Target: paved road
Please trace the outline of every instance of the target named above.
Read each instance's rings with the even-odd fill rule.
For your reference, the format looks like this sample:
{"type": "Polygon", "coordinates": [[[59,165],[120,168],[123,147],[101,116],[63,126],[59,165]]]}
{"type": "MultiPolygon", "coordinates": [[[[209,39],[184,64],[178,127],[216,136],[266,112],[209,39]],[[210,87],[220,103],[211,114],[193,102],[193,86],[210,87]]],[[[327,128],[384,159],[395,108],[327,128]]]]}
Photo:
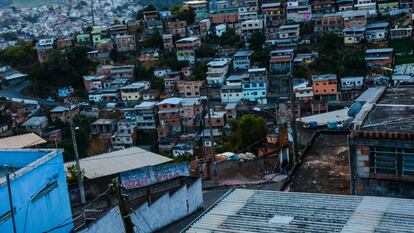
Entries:
{"type": "Polygon", "coordinates": [[[26,87],[31,83],[28,81],[24,81],[24,82],[8,88],[0,90],[0,97],[4,97],[8,99],[14,98],[17,99],[24,101],[24,100],[31,101],[38,101],[36,102],[40,104],[43,105],[55,106],[60,104],[61,103],[46,100],[46,99],[37,98],[33,97],[29,97],[25,96],[21,93],[25,87],[26,87]]]}

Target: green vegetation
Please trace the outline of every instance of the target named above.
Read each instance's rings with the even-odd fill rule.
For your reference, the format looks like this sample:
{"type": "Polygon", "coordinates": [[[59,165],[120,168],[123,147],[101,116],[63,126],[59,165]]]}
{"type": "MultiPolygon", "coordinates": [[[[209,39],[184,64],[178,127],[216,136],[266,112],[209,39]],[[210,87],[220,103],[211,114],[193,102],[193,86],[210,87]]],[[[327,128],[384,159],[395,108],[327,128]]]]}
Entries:
{"type": "Polygon", "coordinates": [[[249,47],[251,50],[258,51],[263,49],[263,44],[264,44],[266,39],[264,34],[259,32],[257,32],[252,34],[249,40],[249,47]]]}
{"type": "Polygon", "coordinates": [[[23,70],[27,70],[28,69],[36,63],[37,63],[37,55],[35,50],[31,42],[28,42],[22,45],[21,45],[9,47],[3,50],[0,50],[0,62],[1,64],[10,65],[13,67],[17,69],[23,70]]]}
{"type": "Polygon", "coordinates": [[[251,114],[247,114],[238,119],[231,119],[227,122],[230,124],[230,132],[224,134],[222,142],[222,146],[218,150],[222,152],[228,151],[237,152],[246,150],[260,142],[266,138],[267,132],[266,124],[264,119],[255,115],[251,114]]]}
{"type": "Polygon", "coordinates": [[[60,50],[53,49],[48,51],[48,58],[44,63],[36,65],[29,77],[31,84],[28,89],[33,95],[45,98],[51,95],[57,88],[71,86],[76,89],[83,89],[82,76],[88,74],[89,70],[93,68],[94,64],[87,58],[87,47],[72,47],[67,49],[63,54],[60,50]]]}
{"type": "Polygon", "coordinates": [[[155,11],[156,9],[153,5],[149,4],[150,5],[146,5],[145,7],[138,11],[135,18],[138,20],[143,20],[144,18],[143,12],[144,14],[144,12],[155,11]]]}
{"type": "Polygon", "coordinates": [[[319,57],[315,63],[311,64],[309,68],[317,73],[329,73],[336,74],[340,76],[350,76],[365,75],[367,71],[367,66],[366,62],[364,58],[364,49],[356,47],[348,47],[343,44],[343,39],[334,34],[323,34],[318,42],[318,47],[319,57]]]}
{"type": "Polygon", "coordinates": [[[196,158],[195,155],[193,155],[187,152],[188,153],[185,153],[179,156],[173,158],[175,162],[181,163],[180,162],[192,161],[196,158]]]}
{"type": "Polygon", "coordinates": [[[148,5],[152,5],[156,7],[157,9],[162,10],[168,9],[173,6],[175,6],[179,4],[182,4],[182,1],[178,0],[140,0],[139,3],[139,4],[144,6],[148,5]]]}
{"type": "Polygon", "coordinates": [[[173,16],[173,20],[174,20],[186,21],[188,26],[194,23],[195,21],[195,17],[196,15],[193,9],[192,8],[188,9],[184,9],[182,5],[181,4],[171,8],[171,13],[173,16]]]}
{"type": "Polygon", "coordinates": [[[396,56],[395,59],[395,64],[398,65],[412,63],[414,63],[414,56],[396,56]]]}
{"type": "Polygon", "coordinates": [[[156,48],[163,49],[163,41],[161,33],[159,31],[155,31],[150,37],[143,42],[143,47],[146,48],[156,48]]]}
{"type": "Polygon", "coordinates": [[[160,56],[159,65],[160,67],[165,66],[169,67],[173,70],[178,71],[187,66],[188,66],[188,62],[186,61],[178,61],[176,55],[176,53],[172,52],[167,52],[169,53],[164,53],[160,56]]]}
{"type": "MultiPolygon", "coordinates": [[[[89,137],[90,125],[92,122],[86,118],[79,115],[76,115],[73,120],[74,124],[76,128],[76,139],[78,148],[79,156],[80,158],[87,157],[87,153],[89,145],[90,138],[89,137]]],[[[54,128],[62,130],[62,136],[63,138],[61,142],[59,142],[58,147],[64,149],[64,161],[71,161],[75,159],[72,140],[71,137],[71,133],[69,124],[65,124],[57,119],[56,121],[51,124],[54,128]]]]}
{"type": "Polygon", "coordinates": [[[395,53],[408,53],[414,50],[414,39],[394,39],[396,40],[391,40],[389,44],[389,47],[393,48],[395,53]]]}

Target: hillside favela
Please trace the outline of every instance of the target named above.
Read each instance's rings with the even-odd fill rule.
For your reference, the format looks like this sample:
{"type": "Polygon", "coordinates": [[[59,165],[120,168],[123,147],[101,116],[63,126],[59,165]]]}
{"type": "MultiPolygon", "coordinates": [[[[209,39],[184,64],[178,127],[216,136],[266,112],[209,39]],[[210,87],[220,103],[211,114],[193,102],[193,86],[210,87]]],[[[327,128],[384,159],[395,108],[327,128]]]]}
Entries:
{"type": "Polygon", "coordinates": [[[414,0],[0,0],[0,233],[335,233],[414,233],[414,0]]]}

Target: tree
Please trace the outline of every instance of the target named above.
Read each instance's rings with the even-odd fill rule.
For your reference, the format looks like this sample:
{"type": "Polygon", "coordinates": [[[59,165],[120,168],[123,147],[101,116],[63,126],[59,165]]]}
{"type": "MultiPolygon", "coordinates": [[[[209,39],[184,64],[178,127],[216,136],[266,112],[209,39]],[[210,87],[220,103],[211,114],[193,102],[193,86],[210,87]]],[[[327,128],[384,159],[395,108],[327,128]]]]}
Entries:
{"type": "Polygon", "coordinates": [[[229,135],[225,135],[223,138],[223,143],[221,148],[218,149],[221,151],[228,151],[237,152],[246,150],[254,146],[266,138],[267,132],[265,121],[263,118],[256,116],[252,114],[247,114],[242,116],[239,120],[233,119],[229,119],[230,129],[229,135]]]}
{"type": "Polygon", "coordinates": [[[200,47],[200,48],[196,50],[196,54],[195,52],[197,58],[203,58],[214,57],[215,52],[215,48],[214,47],[210,45],[205,44],[200,47]]]}
{"type": "Polygon", "coordinates": [[[233,28],[230,28],[226,30],[219,39],[219,44],[222,46],[231,46],[240,47],[240,37],[233,28]]]}
{"type": "Polygon", "coordinates": [[[47,97],[54,93],[57,88],[71,86],[75,88],[83,88],[83,83],[82,76],[88,74],[89,70],[95,65],[87,58],[86,48],[82,47],[68,48],[63,54],[60,50],[52,49],[47,52],[47,59],[44,63],[35,65],[28,77],[31,81],[31,84],[28,89],[36,96],[43,97],[47,97]]]}
{"type": "Polygon", "coordinates": [[[0,50],[0,63],[10,65],[18,69],[29,69],[29,68],[37,63],[37,55],[32,43],[28,42],[26,44],[8,47],[3,50],[0,50]]]}
{"type": "Polygon", "coordinates": [[[153,72],[148,69],[140,64],[139,63],[136,67],[135,65],[134,72],[135,80],[140,81],[146,80],[150,80],[155,77],[154,76],[153,72]]]}
{"type": "Polygon", "coordinates": [[[205,79],[205,75],[207,71],[207,67],[206,62],[198,62],[198,61],[194,64],[193,69],[193,71],[191,76],[191,80],[195,81],[199,80],[203,80],[205,79]]]}
{"type": "Polygon", "coordinates": [[[110,51],[110,56],[111,60],[115,62],[115,63],[121,60],[121,55],[118,51],[116,47],[114,48],[110,51]]]}
{"type": "Polygon", "coordinates": [[[195,21],[195,17],[196,15],[193,8],[183,8],[182,5],[178,5],[172,8],[171,9],[171,13],[173,16],[173,20],[175,20],[186,21],[187,25],[192,25],[195,21]]]}
{"type": "Polygon", "coordinates": [[[269,49],[265,48],[266,49],[262,49],[255,51],[252,55],[252,62],[259,67],[268,67],[269,65],[269,53],[270,53],[269,49]]]}
{"type": "Polygon", "coordinates": [[[263,49],[263,45],[266,39],[265,38],[264,34],[260,32],[255,32],[250,36],[249,43],[250,44],[249,47],[251,50],[258,51],[263,49]]]}
{"type": "Polygon", "coordinates": [[[136,14],[136,19],[138,20],[142,20],[144,19],[143,15],[144,17],[144,12],[155,11],[156,11],[156,9],[153,5],[149,4],[150,5],[146,5],[143,9],[139,10],[136,14]]]}
{"type": "Polygon", "coordinates": [[[188,66],[188,61],[178,61],[175,53],[173,52],[167,52],[169,53],[164,53],[160,56],[159,65],[160,66],[165,66],[169,67],[173,70],[178,71],[187,66],[188,66]]]}
{"type": "Polygon", "coordinates": [[[162,36],[158,30],[151,34],[149,38],[143,42],[143,47],[148,48],[158,48],[163,49],[163,41],[162,36]]]}

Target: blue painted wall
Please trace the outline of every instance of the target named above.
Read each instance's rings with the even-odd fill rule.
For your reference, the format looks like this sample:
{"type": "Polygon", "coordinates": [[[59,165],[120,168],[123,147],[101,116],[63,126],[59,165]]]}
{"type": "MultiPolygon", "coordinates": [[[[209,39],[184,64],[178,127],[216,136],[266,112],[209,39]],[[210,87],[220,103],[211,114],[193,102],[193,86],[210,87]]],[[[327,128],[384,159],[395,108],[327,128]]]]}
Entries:
{"type": "MultiPolygon", "coordinates": [[[[23,173],[20,170],[14,173],[18,175],[11,175],[11,184],[13,203],[16,211],[15,216],[18,233],[34,233],[47,231],[55,227],[62,226],[50,232],[57,233],[63,233],[70,232],[73,228],[71,211],[64,169],[62,150],[19,150],[13,153],[0,150],[0,164],[10,163],[15,165],[22,164],[30,165],[21,169],[29,169],[23,173]],[[32,197],[45,187],[50,182],[57,181],[58,186],[35,201],[32,201],[32,197]],[[44,156],[49,156],[47,160],[34,167],[30,163],[44,156]]],[[[6,183],[0,177],[0,216],[10,210],[9,201],[9,197],[6,183]]],[[[11,217],[5,221],[0,223],[0,232],[5,233],[13,232],[11,217]]]]}

